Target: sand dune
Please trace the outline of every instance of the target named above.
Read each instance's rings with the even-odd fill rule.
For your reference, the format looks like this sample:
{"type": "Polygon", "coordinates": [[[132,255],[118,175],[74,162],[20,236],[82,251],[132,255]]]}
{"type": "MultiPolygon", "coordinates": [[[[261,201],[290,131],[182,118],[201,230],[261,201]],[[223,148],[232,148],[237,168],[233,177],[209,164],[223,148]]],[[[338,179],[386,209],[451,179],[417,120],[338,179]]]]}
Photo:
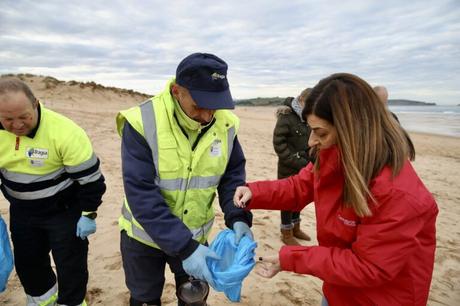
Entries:
{"type": "MultiPolygon", "coordinates": [[[[33,76],[25,78],[42,102],[48,107],[66,115],[85,128],[93,143],[95,150],[102,162],[102,169],[107,181],[108,189],[99,212],[97,234],[90,236],[89,266],[90,274],[87,299],[90,305],[128,305],[128,291],[125,286],[119,248],[119,236],[117,221],[120,211],[123,190],[120,167],[120,143],[115,126],[115,116],[118,110],[126,108],[142,101],[145,97],[137,94],[92,86],[82,87],[78,84],[60,83],[47,86],[42,77],[33,76]]],[[[460,228],[458,224],[460,217],[460,138],[445,137],[421,134],[411,134],[417,150],[417,157],[414,165],[427,186],[435,196],[440,207],[437,232],[438,242],[434,275],[428,305],[460,305],[460,228]]],[[[274,108],[255,107],[241,107],[234,110],[241,120],[241,127],[239,137],[247,158],[247,181],[276,178],[276,157],[271,142],[272,133],[275,122],[274,108]]],[[[311,276],[303,276],[284,272],[269,280],[261,278],[253,273],[244,281],[241,305],[319,305],[321,297],[321,281],[311,276]]],[[[257,257],[275,253],[281,245],[279,237],[279,212],[258,211],[254,212],[254,225],[253,230],[258,243],[257,257]]],[[[25,297],[17,275],[13,271],[6,291],[0,297],[0,305],[24,305],[25,297]]],[[[302,213],[302,227],[311,237],[315,237],[314,211],[312,206],[308,206],[302,213]]],[[[168,269],[166,283],[163,295],[163,305],[176,305],[172,275],[168,269]]],[[[222,293],[212,291],[208,300],[210,305],[232,305],[222,293]]],[[[217,218],[211,238],[224,227],[222,214],[216,204],[217,218]]],[[[0,212],[8,223],[8,203],[0,196],[0,212]]],[[[317,243],[314,238],[307,245],[313,245],[317,243]]]]}

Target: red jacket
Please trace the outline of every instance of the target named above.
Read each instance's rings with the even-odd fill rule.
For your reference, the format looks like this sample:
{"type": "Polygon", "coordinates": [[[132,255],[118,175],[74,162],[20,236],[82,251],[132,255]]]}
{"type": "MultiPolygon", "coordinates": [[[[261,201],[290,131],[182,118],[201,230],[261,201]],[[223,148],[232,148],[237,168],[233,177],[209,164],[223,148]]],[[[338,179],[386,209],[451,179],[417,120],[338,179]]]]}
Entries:
{"type": "Polygon", "coordinates": [[[282,180],[248,183],[253,195],[248,209],[266,209],[300,211],[309,203],[315,202],[318,246],[285,246],[280,249],[279,256],[282,270],[313,275],[323,280],[323,292],[330,305],[426,305],[432,276],[436,243],[435,224],[438,211],[437,204],[408,161],[404,165],[399,175],[393,178],[389,167],[385,167],[378,176],[372,180],[369,187],[378,204],[371,204],[372,217],[359,218],[351,208],[344,208],[342,198],[344,178],[337,147],[322,150],[319,157],[321,162],[319,174],[314,174],[312,163],[301,170],[299,174],[282,180]]]}

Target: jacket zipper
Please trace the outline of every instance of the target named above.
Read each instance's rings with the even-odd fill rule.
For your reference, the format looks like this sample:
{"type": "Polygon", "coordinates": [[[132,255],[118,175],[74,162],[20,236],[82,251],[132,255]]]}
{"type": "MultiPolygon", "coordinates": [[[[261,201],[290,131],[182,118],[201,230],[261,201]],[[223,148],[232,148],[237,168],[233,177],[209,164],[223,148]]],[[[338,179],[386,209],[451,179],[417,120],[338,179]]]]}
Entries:
{"type": "Polygon", "coordinates": [[[18,151],[19,150],[20,140],[19,136],[16,137],[15,151],[18,151]]]}

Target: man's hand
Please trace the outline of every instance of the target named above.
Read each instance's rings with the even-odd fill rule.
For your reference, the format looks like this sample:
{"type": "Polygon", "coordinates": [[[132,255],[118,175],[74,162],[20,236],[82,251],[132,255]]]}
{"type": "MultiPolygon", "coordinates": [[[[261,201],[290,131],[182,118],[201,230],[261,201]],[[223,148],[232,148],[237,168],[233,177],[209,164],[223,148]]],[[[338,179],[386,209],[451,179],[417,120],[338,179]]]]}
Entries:
{"type": "Polygon", "coordinates": [[[182,261],[183,268],[187,274],[194,277],[194,278],[203,280],[207,282],[215,288],[215,285],[211,274],[208,268],[206,261],[206,257],[215,258],[213,259],[220,260],[220,257],[213,251],[206,246],[200,244],[196,250],[188,257],[182,261]]]}
{"type": "Polygon", "coordinates": [[[81,216],[77,224],[77,228],[76,235],[82,239],[83,240],[87,238],[87,236],[96,232],[96,221],[85,216],[81,216]]]}
{"type": "Polygon", "coordinates": [[[235,233],[235,244],[238,245],[240,241],[243,236],[246,236],[252,240],[254,240],[253,234],[249,227],[246,223],[241,221],[238,221],[233,224],[233,229],[235,233]]]}

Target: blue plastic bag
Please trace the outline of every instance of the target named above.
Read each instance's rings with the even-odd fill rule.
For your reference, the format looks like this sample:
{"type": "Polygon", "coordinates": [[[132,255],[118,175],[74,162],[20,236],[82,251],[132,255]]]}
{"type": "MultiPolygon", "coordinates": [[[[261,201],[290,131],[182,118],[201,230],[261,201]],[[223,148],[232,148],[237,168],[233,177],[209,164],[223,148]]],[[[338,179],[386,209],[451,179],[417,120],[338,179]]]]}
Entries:
{"type": "Polygon", "coordinates": [[[242,237],[238,246],[235,243],[235,232],[229,229],[227,229],[220,232],[210,245],[210,249],[220,256],[222,260],[217,260],[210,258],[207,259],[207,264],[213,278],[215,285],[214,289],[221,292],[223,291],[229,300],[233,302],[240,302],[241,290],[243,280],[255,266],[255,249],[257,246],[256,242],[245,236],[242,237]]]}
{"type": "Polygon", "coordinates": [[[12,255],[10,243],[6,225],[3,219],[0,216],[0,293],[6,289],[6,284],[9,276],[13,268],[13,255],[12,255]]]}

